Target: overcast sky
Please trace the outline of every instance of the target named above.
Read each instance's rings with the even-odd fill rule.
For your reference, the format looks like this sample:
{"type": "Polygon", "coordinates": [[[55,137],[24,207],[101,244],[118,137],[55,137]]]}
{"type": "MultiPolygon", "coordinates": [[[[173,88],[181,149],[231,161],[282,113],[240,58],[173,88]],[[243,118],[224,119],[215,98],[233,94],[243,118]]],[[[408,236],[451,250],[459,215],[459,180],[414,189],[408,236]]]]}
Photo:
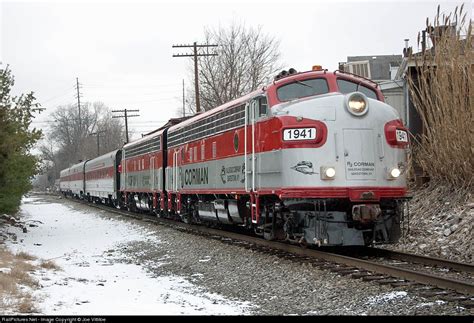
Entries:
{"type": "MultiPolygon", "coordinates": [[[[3,65],[9,64],[16,81],[14,93],[34,91],[38,100],[46,110],[35,120],[35,125],[46,130],[49,120],[48,115],[59,105],[75,103],[75,85],[77,76],[81,85],[82,101],[101,101],[113,109],[140,109],[140,117],[130,119],[130,128],[136,131],[135,138],[162,125],[169,117],[175,117],[178,109],[182,106],[182,80],[189,84],[188,66],[191,61],[186,58],[173,58],[171,54],[182,52],[172,48],[172,44],[190,44],[203,41],[204,28],[226,27],[233,21],[256,27],[261,26],[263,31],[279,40],[282,62],[287,68],[293,67],[300,71],[308,70],[316,63],[330,70],[336,70],[339,62],[346,61],[347,56],[401,54],[405,38],[410,38],[410,45],[417,49],[416,34],[424,28],[427,17],[433,18],[439,2],[442,12],[450,13],[462,1],[323,1],[274,1],[174,1],[169,2],[86,2],[54,2],[2,1],[0,7],[1,30],[0,59],[3,65]]],[[[467,1],[465,6],[468,12],[472,12],[472,1],[467,1]]]]}

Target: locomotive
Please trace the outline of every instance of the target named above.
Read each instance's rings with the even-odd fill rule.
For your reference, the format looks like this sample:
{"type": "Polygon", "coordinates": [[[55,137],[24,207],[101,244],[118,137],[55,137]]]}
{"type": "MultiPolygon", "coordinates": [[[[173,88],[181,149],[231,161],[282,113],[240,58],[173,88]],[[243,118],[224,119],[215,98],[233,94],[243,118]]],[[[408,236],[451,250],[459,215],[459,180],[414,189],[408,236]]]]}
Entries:
{"type": "Polygon", "coordinates": [[[339,71],[329,72],[317,66],[310,71],[297,73],[294,69],[278,74],[271,84],[242,97],[174,124],[170,123],[139,139],[124,145],[121,149],[75,165],[61,172],[60,189],[65,194],[92,201],[97,201],[133,211],[154,213],[161,217],[176,218],[185,222],[221,226],[239,226],[250,230],[266,239],[288,241],[307,245],[326,246],[352,246],[396,242],[399,238],[404,209],[403,204],[407,200],[406,171],[406,149],[409,143],[408,134],[395,109],[384,102],[383,95],[376,83],[356,75],[339,71]]]}

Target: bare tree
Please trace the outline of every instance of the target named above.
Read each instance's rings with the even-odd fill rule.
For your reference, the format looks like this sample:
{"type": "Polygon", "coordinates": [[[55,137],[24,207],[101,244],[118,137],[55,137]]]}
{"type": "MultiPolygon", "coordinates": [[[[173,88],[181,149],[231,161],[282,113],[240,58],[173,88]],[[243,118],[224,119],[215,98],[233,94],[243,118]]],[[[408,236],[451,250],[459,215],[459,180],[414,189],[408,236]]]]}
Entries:
{"type": "Polygon", "coordinates": [[[122,120],[112,118],[110,109],[100,102],[81,104],[81,123],[79,119],[77,106],[73,105],[60,106],[51,114],[52,124],[46,140],[40,148],[45,165],[44,170],[48,175],[48,178],[51,183],[59,176],[59,171],[79,161],[97,157],[97,138],[89,135],[94,132],[103,132],[99,138],[100,150],[101,154],[112,151],[121,147],[125,139],[124,126],[122,120]]]}
{"type": "MultiPolygon", "coordinates": [[[[272,37],[263,33],[262,28],[248,28],[241,24],[234,23],[227,28],[205,29],[205,42],[211,44],[219,44],[216,52],[219,56],[207,56],[199,58],[199,87],[201,106],[202,110],[208,110],[244,95],[266,84],[266,79],[282,67],[279,63],[280,54],[279,49],[279,41],[272,37]]],[[[190,79],[193,80],[188,91],[186,108],[190,114],[195,113],[194,70],[190,68],[190,79]]]]}

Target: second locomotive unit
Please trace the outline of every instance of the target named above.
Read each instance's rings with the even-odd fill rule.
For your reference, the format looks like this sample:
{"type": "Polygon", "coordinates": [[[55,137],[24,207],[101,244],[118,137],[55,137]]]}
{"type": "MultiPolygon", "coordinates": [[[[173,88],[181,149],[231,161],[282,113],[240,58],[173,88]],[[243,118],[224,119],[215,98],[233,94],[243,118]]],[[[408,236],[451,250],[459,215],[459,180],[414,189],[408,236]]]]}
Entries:
{"type": "MultiPolygon", "coordinates": [[[[408,134],[395,109],[383,102],[383,96],[377,85],[369,80],[347,73],[316,69],[308,72],[298,73],[294,71],[278,74],[273,83],[245,96],[173,125],[169,124],[107,156],[116,160],[109,162],[109,173],[102,171],[111,183],[103,185],[114,189],[104,197],[97,187],[88,191],[89,176],[84,176],[83,191],[76,196],[98,199],[125,208],[155,213],[161,216],[178,218],[187,222],[243,226],[268,239],[284,240],[319,246],[346,246],[396,242],[400,235],[400,222],[403,216],[403,203],[406,198],[406,148],[408,144],[408,134]]],[[[67,189],[69,177],[61,177],[61,187],[64,194],[73,193],[67,189]]],[[[82,166],[85,170],[94,160],[89,160],[82,166]]]]}

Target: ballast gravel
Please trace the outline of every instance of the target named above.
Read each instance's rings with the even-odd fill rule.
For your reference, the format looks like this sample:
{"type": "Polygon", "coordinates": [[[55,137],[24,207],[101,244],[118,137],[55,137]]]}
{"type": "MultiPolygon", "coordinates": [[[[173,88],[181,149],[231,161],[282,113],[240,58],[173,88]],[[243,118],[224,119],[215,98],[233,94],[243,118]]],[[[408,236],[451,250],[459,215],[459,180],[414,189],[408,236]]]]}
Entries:
{"type": "MultiPolygon", "coordinates": [[[[165,226],[128,218],[126,220],[143,227],[148,235],[151,230],[159,239],[161,243],[128,242],[106,252],[106,257],[115,261],[140,265],[156,277],[171,275],[184,277],[208,292],[218,294],[233,300],[252,303],[249,314],[256,315],[474,315],[473,310],[462,307],[455,303],[449,303],[433,298],[423,298],[407,288],[397,288],[338,275],[327,270],[321,270],[308,263],[302,263],[208,238],[184,232],[165,226]]],[[[124,218],[120,215],[96,210],[99,216],[109,218],[124,218]]],[[[90,211],[90,207],[69,201],[63,201],[74,208],[90,211]]]]}

